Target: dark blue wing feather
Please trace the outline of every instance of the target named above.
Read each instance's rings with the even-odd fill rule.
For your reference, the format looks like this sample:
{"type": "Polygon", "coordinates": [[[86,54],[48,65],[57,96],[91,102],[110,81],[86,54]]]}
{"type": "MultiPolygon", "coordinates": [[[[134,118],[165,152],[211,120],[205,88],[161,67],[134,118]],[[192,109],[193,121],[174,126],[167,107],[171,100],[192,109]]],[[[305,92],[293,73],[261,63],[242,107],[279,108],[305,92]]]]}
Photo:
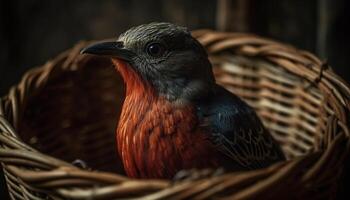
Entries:
{"type": "Polygon", "coordinates": [[[279,146],[264,127],[254,110],[239,98],[222,87],[217,85],[215,88],[215,92],[209,97],[203,98],[197,102],[198,114],[200,121],[200,126],[205,129],[210,133],[210,137],[212,141],[222,153],[231,158],[233,163],[234,162],[243,169],[255,169],[265,167],[273,163],[282,160],[286,160],[279,146]]]}

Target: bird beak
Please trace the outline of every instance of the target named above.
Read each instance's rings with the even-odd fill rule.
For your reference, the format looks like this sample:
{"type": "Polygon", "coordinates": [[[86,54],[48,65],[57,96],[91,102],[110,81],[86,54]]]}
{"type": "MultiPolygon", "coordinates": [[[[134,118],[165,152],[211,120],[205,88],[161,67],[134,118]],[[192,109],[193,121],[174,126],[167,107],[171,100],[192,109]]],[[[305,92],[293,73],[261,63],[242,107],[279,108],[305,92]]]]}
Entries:
{"type": "Polygon", "coordinates": [[[101,42],[90,45],[87,47],[81,50],[80,54],[90,54],[102,56],[113,57],[123,60],[131,62],[134,55],[133,52],[129,50],[124,48],[123,42],[118,42],[120,41],[114,42],[109,41],[107,42],[101,42]]]}

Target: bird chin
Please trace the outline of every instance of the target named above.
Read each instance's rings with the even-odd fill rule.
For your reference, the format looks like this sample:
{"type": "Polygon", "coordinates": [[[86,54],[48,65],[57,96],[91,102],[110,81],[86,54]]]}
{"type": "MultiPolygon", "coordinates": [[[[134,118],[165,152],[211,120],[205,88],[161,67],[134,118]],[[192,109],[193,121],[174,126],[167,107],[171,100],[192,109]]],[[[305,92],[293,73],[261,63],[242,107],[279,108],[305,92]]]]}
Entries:
{"type": "Polygon", "coordinates": [[[118,58],[114,58],[113,57],[112,62],[117,70],[119,71],[123,70],[127,70],[127,68],[131,67],[129,66],[130,64],[123,60],[118,58]]]}
{"type": "Polygon", "coordinates": [[[134,86],[145,86],[145,82],[137,71],[131,64],[126,61],[122,59],[116,58],[112,58],[112,62],[115,67],[115,68],[119,73],[123,79],[126,84],[130,86],[130,88],[134,88],[135,90],[134,86]]]}
{"type": "Polygon", "coordinates": [[[130,76],[133,75],[133,76],[138,75],[138,74],[134,68],[131,64],[124,60],[119,58],[111,58],[112,62],[115,67],[116,70],[121,74],[124,79],[124,80],[130,76]]]}

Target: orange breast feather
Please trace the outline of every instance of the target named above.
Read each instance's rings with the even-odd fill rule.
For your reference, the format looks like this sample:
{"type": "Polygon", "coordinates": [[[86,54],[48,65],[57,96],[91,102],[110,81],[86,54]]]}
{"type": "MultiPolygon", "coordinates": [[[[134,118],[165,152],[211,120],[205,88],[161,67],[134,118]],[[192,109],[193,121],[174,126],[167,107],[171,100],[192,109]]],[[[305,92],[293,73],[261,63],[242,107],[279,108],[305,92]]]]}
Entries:
{"type": "MultiPolygon", "coordinates": [[[[126,82],[126,96],[116,134],[117,139],[118,151],[123,161],[124,167],[128,176],[138,178],[172,178],[179,170],[183,169],[217,167],[218,165],[215,150],[209,142],[205,133],[198,128],[197,116],[193,107],[189,105],[185,106],[176,106],[162,97],[158,97],[149,85],[141,80],[136,73],[131,70],[120,72],[126,82]],[[132,80],[132,84],[127,82],[132,80]]],[[[117,70],[125,70],[124,66],[122,69],[117,70]]]]}

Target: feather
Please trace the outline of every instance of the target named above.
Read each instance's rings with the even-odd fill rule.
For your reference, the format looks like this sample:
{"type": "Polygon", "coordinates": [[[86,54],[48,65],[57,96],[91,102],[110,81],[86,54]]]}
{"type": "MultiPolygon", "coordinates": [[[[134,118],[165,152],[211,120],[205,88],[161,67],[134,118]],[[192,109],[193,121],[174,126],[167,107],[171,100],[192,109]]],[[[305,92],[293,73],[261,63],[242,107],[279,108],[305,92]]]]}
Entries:
{"type": "Polygon", "coordinates": [[[231,159],[231,162],[237,163],[242,169],[255,169],[265,167],[275,162],[285,160],[285,158],[280,148],[277,143],[272,137],[262,123],[252,108],[236,96],[220,86],[215,86],[215,93],[209,97],[202,98],[197,100],[197,114],[199,117],[200,125],[209,135],[213,144],[225,155],[231,159]]]}

